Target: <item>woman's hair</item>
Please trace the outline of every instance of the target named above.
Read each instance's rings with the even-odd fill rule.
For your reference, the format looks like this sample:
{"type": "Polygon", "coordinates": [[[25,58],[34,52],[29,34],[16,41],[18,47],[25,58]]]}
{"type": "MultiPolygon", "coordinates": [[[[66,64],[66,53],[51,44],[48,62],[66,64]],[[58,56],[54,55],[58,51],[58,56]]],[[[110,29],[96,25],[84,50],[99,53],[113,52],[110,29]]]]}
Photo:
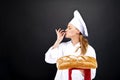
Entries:
{"type": "Polygon", "coordinates": [[[85,55],[84,54],[86,53],[88,45],[88,41],[87,38],[86,38],[82,35],[80,35],[80,39],[81,49],[81,54],[85,55]]]}
{"type": "Polygon", "coordinates": [[[84,37],[80,32],[80,39],[79,37],[80,42],[80,46],[81,45],[76,51],[80,48],[81,48],[81,54],[84,55],[85,55],[85,54],[87,50],[88,45],[88,41],[86,37],[84,37]]]}

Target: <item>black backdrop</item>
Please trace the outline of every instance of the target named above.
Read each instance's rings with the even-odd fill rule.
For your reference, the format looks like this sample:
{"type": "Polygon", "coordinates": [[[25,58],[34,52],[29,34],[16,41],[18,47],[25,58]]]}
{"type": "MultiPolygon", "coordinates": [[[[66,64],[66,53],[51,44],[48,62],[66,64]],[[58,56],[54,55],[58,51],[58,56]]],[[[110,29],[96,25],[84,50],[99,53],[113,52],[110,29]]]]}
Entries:
{"type": "MultiPolygon", "coordinates": [[[[72,19],[73,15],[73,10],[78,9],[82,15],[85,21],[88,28],[89,35],[88,40],[89,38],[89,43],[95,48],[98,62],[97,74],[95,80],[115,80],[119,77],[118,72],[119,74],[119,52],[120,52],[118,47],[119,45],[119,17],[119,6],[117,0],[84,0],[51,0],[28,0],[20,1],[22,0],[16,1],[18,0],[14,1],[4,1],[0,3],[1,8],[0,15],[1,18],[0,37],[0,80],[24,80],[22,79],[29,80],[40,80],[44,77],[44,80],[53,80],[54,77],[56,72],[56,65],[48,64],[44,62],[45,53],[48,49],[53,44],[56,39],[55,28],[56,28],[60,27],[65,29],[65,27],[70,20],[72,19]]],[[[62,40],[67,42],[67,39],[62,40]]]]}

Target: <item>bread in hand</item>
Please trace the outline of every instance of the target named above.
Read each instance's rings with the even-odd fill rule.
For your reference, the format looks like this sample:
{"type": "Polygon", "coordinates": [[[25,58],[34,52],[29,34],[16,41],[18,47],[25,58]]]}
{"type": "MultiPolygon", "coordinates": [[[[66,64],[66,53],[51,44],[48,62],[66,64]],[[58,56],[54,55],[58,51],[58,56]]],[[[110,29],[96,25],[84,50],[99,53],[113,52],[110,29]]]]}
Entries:
{"type": "Polygon", "coordinates": [[[85,69],[89,69],[93,68],[93,69],[97,68],[97,62],[95,58],[94,57],[86,56],[78,56],[68,55],[70,56],[65,56],[61,57],[58,59],[56,64],[58,69],[61,70],[65,69],[78,68],[85,69]]]}

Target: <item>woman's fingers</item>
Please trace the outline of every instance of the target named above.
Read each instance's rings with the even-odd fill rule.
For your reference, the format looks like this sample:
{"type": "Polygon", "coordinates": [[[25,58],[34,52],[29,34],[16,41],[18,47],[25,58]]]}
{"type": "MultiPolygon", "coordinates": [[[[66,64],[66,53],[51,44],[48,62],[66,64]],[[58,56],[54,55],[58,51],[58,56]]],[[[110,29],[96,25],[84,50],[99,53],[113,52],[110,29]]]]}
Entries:
{"type": "Polygon", "coordinates": [[[64,31],[65,30],[60,30],[60,33],[63,33],[64,31]]]}
{"type": "Polygon", "coordinates": [[[55,29],[57,35],[57,39],[60,43],[62,41],[65,35],[65,31],[63,29],[59,28],[60,29],[55,29]]]}
{"type": "Polygon", "coordinates": [[[59,27],[58,32],[60,32],[61,28],[60,29],[59,27]]]}
{"type": "Polygon", "coordinates": [[[59,29],[55,29],[56,33],[58,38],[63,38],[65,34],[65,30],[64,30],[60,28],[59,29]]]}
{"type": "Polygon", "coordinates": [[[63,37],[65,34],[65,32],[63,32],[62,35],[63,37]]]}
{"type": "Polygon", "coordinates": [[[64,30],[60,28],[59,29],[55,29],[57,33],[58,32],[61,33],[65,31],[66,30],[64,30]]]}
{"type": "Polygon", "coordinates": [[[57,29],[55,29],[55,30],[57,34],[57,29]]]}

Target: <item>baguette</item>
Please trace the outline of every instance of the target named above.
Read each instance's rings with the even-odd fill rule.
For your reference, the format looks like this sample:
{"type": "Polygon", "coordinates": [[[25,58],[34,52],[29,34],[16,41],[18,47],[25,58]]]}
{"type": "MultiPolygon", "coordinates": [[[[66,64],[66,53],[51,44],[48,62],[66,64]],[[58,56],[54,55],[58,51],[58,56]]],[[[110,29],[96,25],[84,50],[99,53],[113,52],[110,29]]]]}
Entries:
{"type": "Polygon", "coordinates": [[[64,56],[59,58],[57,61],[56,65],[59,70],[68,69],[75,68],[88,69],[92,69],[90,68],[94,69],[97,68],[97,62],[95,58],[94,57],[86,56],[76,56],[71,55],[67,56],[64,56]]]}

